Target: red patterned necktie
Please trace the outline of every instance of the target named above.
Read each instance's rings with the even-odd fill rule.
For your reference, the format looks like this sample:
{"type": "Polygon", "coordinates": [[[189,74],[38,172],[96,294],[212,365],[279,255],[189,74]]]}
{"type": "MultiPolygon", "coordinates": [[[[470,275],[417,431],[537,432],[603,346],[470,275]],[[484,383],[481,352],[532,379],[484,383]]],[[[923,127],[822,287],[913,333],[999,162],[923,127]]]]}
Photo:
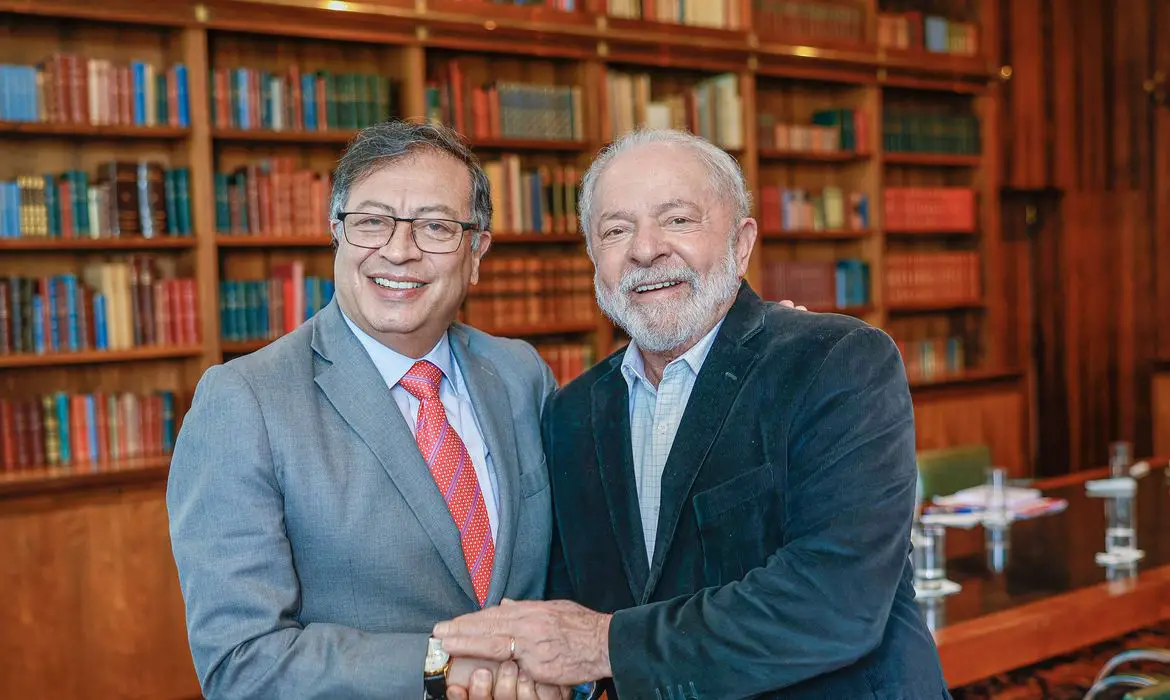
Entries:
{"type": "Polygon", "coordinates": [[[473,464],[463,442],[449,423],[439,393],[442,371],[430,361],[422,360],[415,363],[398,383],[420,402],[415,433],[417,444],[459,530],[464,557],[478,602],[483,605],[487,596],[494,559],[494,546],[484,499],[473,464]]]}

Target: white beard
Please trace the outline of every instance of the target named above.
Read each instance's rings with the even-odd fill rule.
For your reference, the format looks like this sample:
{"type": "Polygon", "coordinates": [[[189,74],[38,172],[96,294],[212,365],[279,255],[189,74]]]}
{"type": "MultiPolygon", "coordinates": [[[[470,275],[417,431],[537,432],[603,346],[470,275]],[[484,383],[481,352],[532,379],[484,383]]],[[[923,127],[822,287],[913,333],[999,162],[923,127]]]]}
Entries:
{"type": "Polygon", "coordinates": [[[691,268],[684,263],[678,265],[631,269],[624,273],[616,291],[606,289],[595,271],[594,283],[596,300],[602,311],[631,337],[640,349],[659,354],[679,347],[689,340],[697,337],[716,321],[714,317],[719,308],[738,292],[740,281],[735,256],[735,237],[731,235],[727,252],[720,266],[703,279],[691,268]],[[676,279],[689,284],[691,294],[685,298],[648,304],[633,302],[630,297],[632,290],[645,284],[666,279],[676,279]]]}

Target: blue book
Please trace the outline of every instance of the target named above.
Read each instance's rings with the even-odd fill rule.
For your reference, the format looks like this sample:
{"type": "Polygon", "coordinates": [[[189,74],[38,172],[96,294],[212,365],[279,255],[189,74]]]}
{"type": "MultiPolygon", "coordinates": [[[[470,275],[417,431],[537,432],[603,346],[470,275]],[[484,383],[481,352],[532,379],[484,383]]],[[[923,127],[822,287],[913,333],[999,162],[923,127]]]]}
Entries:
{"type": "Polygon", "coordinates": [[[177,209],[178,198],[175,186],[177,177],[177,171],[173,169],[164,171],[164,206],[167,225],[167,233],[171,235],[177,235],[179,232],[179,221],[177,209]]]}
{"type": "Polygon", "coordinates": [[[10,238],[14,237],[14,232],[12,231],[10,211],[11,207],[8,182],[0,182],[0,238],[10,238]]]}
{"type": "Polygon", "coordinates": [[[174,446],[175,434],[175,425],[174,396],[171,391],[162,391],[160,394],[162,401],[162,444],[163,452],[167,454],[171,453],[174,446]]]}
{"type": "Polygon", "coordinates": [[[0,64],[0,121],[15,121],[10,112],[10,107],[9,66],[5,64],[0,64]]]}
{"type": "Polygon", "coordinates": [[[927,16],[924,20],[924,41],[925,49],[930,52],[949,53],[949,25],[946,18],[935,16],[927,16]]]}
{"type": "Polygon", "coordinates": [[[59,392],[55,395],[58,423],[58,430],[60,441],[60,464],[68,464],[72,462],[72,457],[70,443],[71,439],[70,420],[70,397],[63,392],[59,392]]]}
{"type": "Polygon", "coordinates": [[[314,75],[302,75],[301,79],[302,85],[302,112],[304,120],[304,126],[306,130],[317,130],[316,80],[314,75]]]}
{"type": "Polygon", "coordinates": [[[106,311],[106,300],[103,294],[98,293],[94,295],[93,300],[94,309],[93,314],[95,333],[95,345],[97,350],[109,350],[106,311]]]}
{"type": "Polygon", "coordinates": [[[269,319],[270,309],[269,285],[267,281],[258,282],[259,292],[260,320],[259,330],[261,338],[267,338],[271,337],[271,328],[269,319]]]}
{"type": "Polygon", "coordinates": [[[146,66],[143,62],[131,62],[133,99],[133,124],[137,126],[144,126],[146,123],[147,109],[146,100],[146,66]]]}
{"type": "Polygon", "coordinates": [[[175,64],[175,72],[177,84],[177,102],[178,122],[180,127],[190,127],[188,80],[188,70],[185,64],[175,64]]]}
{"type": "Polygon", "coordinates": [[[73,274],[65,274],[62,278],[66,295],[68,332],[67,334],[68,348],[71,352],[79,351],[81,331],[78,320],[78,299],[80,295],[77,277],[73,274]]]}
{"type": "Polygon", "coordinates": [[[539,171],[535,171],[529,174],[530,191],[532,206],[532,210],[531,214],[533,223],[533,230],[537,233],[544,233],[543,227],[544,219],[542,208],[543,200],[542,184],[539,171]]]}
{"type": "Polygon", "coordinates": [[[237,120],[239,129],[249,129],[254,128],[250,120],[248,78],[248,69],[236,69],[237,95],[237,120]]]}
{"type": "Polygon", "coordinates": [[[835,308],[845,308],[849,306],[849,278],[848,261],[844,260],[838,260],[836,264],[834,289],[835,293],[835,308]]]}
{"type": "Polygon", "coordinates": [[[334,283],[332,279],[323,279],[322,292],[323,306],[328,304],[332,299],[334,292],[334,283]]]}
{"type": "Polygon", "coordinates": [[[84,395],[86,416],[85,417],[85,424],[88,436],[87,440],[88,444],[89,460],[92,464],[99,461],[98,438],[95,397],[91,394],[84,395]]]}
{"type": "Polygon", "coordinates": [[[52,352],[60,352],[60,344],[61,333],[58,310],[58,283],[59,277],[55,276],[47,278],[46,302],[49,320],[49,347],[52,352]]]}
{"type": "Polygon", "coordinates": [[[46,350],[45,345],[44,312],[44,300],[40,294],[34,294],[32,298],[31,308],[32,314],[32,330],[34,345],[33,349],[36,354],[44,354],[46,350]]]}

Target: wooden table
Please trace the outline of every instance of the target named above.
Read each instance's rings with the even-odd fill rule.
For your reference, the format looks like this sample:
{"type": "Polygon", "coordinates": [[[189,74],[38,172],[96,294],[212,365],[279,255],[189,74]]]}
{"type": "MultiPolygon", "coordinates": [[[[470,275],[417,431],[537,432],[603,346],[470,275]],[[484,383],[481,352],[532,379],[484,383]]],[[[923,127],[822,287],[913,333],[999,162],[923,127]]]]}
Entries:
{"type": "Polygon", "coordinates": [[[1132,573],[1110,572],[1096,563],[1093,556],[1104,548],[1105,500],[1085,496],[1083,481],[1104,476],[1101,472],[1035,484],[1047,495],[1067,498],[1070,506],[1062,513],[1014,523],[1010,533],[1010,553],[1002,574],[991,571],[984,555],[948,561],[948,577],[964,586],[962,592],[938,601],[918,600],[936,637],[948,685],[956,688],[999,673],[1033,664],[1170,618],[1170,485],[1164,472],[1166,460],[1158,460],[1150,474],[1139,480],[1136,501],[1138,545],[1147,554],[1132,573]]]}

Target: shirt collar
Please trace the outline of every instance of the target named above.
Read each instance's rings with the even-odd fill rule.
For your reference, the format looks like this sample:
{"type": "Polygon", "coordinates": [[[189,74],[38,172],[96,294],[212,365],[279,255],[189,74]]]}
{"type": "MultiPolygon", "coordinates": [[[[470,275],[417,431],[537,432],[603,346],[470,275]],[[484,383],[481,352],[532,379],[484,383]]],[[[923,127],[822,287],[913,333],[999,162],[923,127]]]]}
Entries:
{"type": "MultiPolygon", "coordinates": [[[[682,355],[668,363],[666,370],[679,363],[684,363],[694,375],[698,375],[709,353],[724,320],[724,315],[711,330],[682,355]]],[[[624,354],[621,369],[629,390],[632,392],[635,383],[640,380],[648,387],[654,386],[645,375],[645,366],[644,359],[635,341],[631,340],[624,354]]]]}
{"type": "MultiPolygon", "coordinates": [[[[374,339],[349,319],[343,310],[342,315],[347,325],[364,348],[387,385],[393,388],[418,360],[403,355],[374,339]]],[[[429,361],[436,365],[458,393],[460,389],[458,385],[458,374],[452,371],[453,365],[448,334],[444,333],[434,347],[421,359],[429,361]]]]}

